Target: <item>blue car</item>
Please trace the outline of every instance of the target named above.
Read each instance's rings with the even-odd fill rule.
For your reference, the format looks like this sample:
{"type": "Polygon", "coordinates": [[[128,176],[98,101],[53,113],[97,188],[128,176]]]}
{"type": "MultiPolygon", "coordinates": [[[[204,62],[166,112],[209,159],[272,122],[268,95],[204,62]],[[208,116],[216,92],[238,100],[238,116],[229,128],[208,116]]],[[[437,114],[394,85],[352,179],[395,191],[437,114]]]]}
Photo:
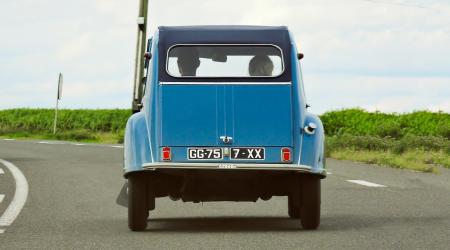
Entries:
{"type": "Polygon", "coordinates": [[[288,215],[294,219],[299,219],[304,229],[316,229],[320,224],[321,180],[326,177],[324,148],[324,131],[320,118],[308,112],[299,61],[304,56],[297,51],[293,37],[286,27],[250,26],[179,26],[173,27],[160,27],[149,41],[145,61],[145,73],[139,110],[130,117],[126,127],[124,145],[124,175],[128,182],[128,194],[129,228],[134,231],[145,230],[150,210],[155,210],[155,198],[166,197],[187,202],[230,201],[247,201],[268,200],[275,196],[287,196],[288,215]]]}

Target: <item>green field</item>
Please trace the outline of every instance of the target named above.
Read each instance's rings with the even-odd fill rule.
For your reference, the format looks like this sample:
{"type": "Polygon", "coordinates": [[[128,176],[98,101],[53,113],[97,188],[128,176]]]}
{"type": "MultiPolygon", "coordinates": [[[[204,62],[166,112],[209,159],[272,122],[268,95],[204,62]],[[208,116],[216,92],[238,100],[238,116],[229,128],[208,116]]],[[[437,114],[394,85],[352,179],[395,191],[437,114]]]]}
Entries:
{"type": "Polygon", "coordinates": [[[324,113],[321,117],[325,127],[326,135],[333,136],[345,134],[360,135],[367,135],[385,137],[400,138],[407,135],[430,136],[438,136],[450,139],[450,114],[442,112],[434,112],[420,111],[403,114],[389,114],[377,112],[369,112],[359,109],[347,109],[345,110],[335,111],[324,113]]]}
{"type": "Polygon", "coordinates": [[[357,161],[384,166],[428,172],[438,172],[440,167],[450,168],[450,114],[441,112],[431,112],[421,111],[404,114],[390,114],[375,112],[368,112],[358,109],[348,109],[339,111],[327,112],[321,116],[326,131],[327,155],[332,158],[357,161]]]}
{"type": "Polygon", "coordinates": [[[54,110],[46,109],[12,109],[8,110],[0,110],[0,136],[4,136],[22,138],[27,137],[31,138],[50,139],[70,140],[96,142],[119,143],[123,141],[123,132],[127,119],[131,114],[131,110],[117,109],[105,110],[101,109],[95,110],[60,110],[58,114],[57,134],[53,135],[54,110]]]}
{"type": "MultiPolygon", "coordinates": [[[[390,114],[375,112],[369,112],[359,109],[347,109],[338,111],[327,112],[321,116],[326,132],[327,155],[333,158],[344,159],[400,168],[404,168],[427,172],[438,172],[440,167],[450,168],[450,113],[421,111],[404,114],[390,114]]],[[[131,114],[130,110],[119,109],[109,110],[60,110],[59,114],[57,135],[52,134],[54,111],[49,109],[12,109],[8,110],[0,110],[0,137],[52,139],[111,143],[123,143],[123,132],[127,119],[131,114]]]]}

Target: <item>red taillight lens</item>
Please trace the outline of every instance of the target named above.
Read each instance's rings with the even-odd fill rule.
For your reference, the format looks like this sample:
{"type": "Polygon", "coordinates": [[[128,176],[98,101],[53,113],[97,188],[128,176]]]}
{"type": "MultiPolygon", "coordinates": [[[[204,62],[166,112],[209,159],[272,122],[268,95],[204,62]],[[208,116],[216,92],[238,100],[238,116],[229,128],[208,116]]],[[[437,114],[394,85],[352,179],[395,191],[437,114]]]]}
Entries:
{"type": "Polygon", "coordinates": [[[281,160],[284,162],[290,162],[291,160],[291,150],[288,148],[282,148],[281,151],[281,160]]]}
{"type": "Polygon", "coordinates": [[[171,148],[169,147],[163,147],[162,150],[162,160],[165,161],[170,161],[171,159],[171,148]]]}

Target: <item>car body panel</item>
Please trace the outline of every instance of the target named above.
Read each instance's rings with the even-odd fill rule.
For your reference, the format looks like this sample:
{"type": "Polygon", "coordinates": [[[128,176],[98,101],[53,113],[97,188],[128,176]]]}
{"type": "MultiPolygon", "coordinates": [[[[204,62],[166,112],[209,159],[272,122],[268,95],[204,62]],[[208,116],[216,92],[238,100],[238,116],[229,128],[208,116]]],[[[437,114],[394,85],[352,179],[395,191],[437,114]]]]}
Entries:
{"type": "Polygon", "coordinates": [[[229,136],[233,138],[232,146],[292,146],[292,117],[291,86],[287,84],[257,85],[242,85],[230,83],[225,85],[176,85],[168,84],[160,86],[160,96],[161,104],[160,125],[161,129],[160,140],[160,145],[167,146],[219,146],[223,144],[219,136],[229,136]]]}
{"type": "MultiPolygon", "coordinates": [[[[308,166],[303,173],[326,176],[324,156],[324,133],[322,124],[318,117],[307,112],[302,76],[295,43],[289,32],[289,47],[285,65],[289,67],[280,79],[248,79],[239,81],[235,79],[204,79],[184,80],[161,77],[161,66],[165,61],[166,54],[160,54],[163,49],[159,46],[160,30],[153,35],[152,58],[149,65],[142,110],[129,118],[125,134],[124,167],[125,178],[130,173],[149,171],[148,164],[161,164],[160,151],[163,146],[171,146],[173,151],[172,163],[197,164],[185,158],[187,147],[207,146],[222,147],[242,146],[253,147],[266,147],[267,157],[262,161],[252,161],[251,164],[260,164],[263,169],[271,164],[285,164],[287,168],[295,166],[308,166]],[[283,163],[275,159],[280,155],[276,152],[283,147],[292,148],[292,162],[283,163]],[[304,127],[311,122],[318,126],[313,134],[305,134],[304,127]],[[233,137],[234,141],[229,146],[218,139],[223,135],[233,137]],[[238,109],[242,106],[248,107],[248,109],[238,109]]],[[[233,43],[233,38],[224,36],[220,39],[230,39],[225,42],[233,43]]],[[[199,170],[203,169],[201,165],[204,161],[197,161],[199,170]]],[[[233,160],[225,158],[220,162],[229,163],[233,160]]],[[[263,40],[264,45],[271,41],[263,40]]],[[[185,33],[180,32],[180,37],[185,33]]]]}
{"type": "Polygon", "coordinates": [[[230,86],[225,89],[228,98],[225,103],[229,103],[227,106],[226,119],[227,129],[224,133],[233,137],[233,146],[287,146],[291,147],[293,143],[292,138],[292,118],[291,85],[273,84],[275,85],[242,85],[230,86]]]}
{"type": "Polygon", "coordinates": [[[160,145],[169,146],[219,146],[219,131],[224,131],[224,119],[223,115],[218,115],[224,113],[224,108],[221,86],[201,85],[160,85],[160,92],[161,107],[160,122],[161,131],[160,138],[160,145]]]}

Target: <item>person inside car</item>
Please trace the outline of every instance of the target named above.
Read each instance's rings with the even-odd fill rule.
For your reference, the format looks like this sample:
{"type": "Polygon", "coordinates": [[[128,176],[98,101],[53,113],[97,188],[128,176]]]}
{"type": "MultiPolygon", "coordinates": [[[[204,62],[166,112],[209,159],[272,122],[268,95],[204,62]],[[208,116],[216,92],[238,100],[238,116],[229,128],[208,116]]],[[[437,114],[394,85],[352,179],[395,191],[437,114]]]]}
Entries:
{"type": "Polygon", "coordinates": [[[250,61],[249,66],[249,72],[250,76],[272,76],[272,74],[274,66],[272,61],[268,56],[262,55],[258,55],[253,57],[250,61]]]}
{"type": "Polygon", "coordinates": [[[197,50],[193,48],[182,48],[179,53],[177,61],[179,71],[182,77],[183,76],[196,76],[196,72],[200,64],[199,55],[197,50]]]}

